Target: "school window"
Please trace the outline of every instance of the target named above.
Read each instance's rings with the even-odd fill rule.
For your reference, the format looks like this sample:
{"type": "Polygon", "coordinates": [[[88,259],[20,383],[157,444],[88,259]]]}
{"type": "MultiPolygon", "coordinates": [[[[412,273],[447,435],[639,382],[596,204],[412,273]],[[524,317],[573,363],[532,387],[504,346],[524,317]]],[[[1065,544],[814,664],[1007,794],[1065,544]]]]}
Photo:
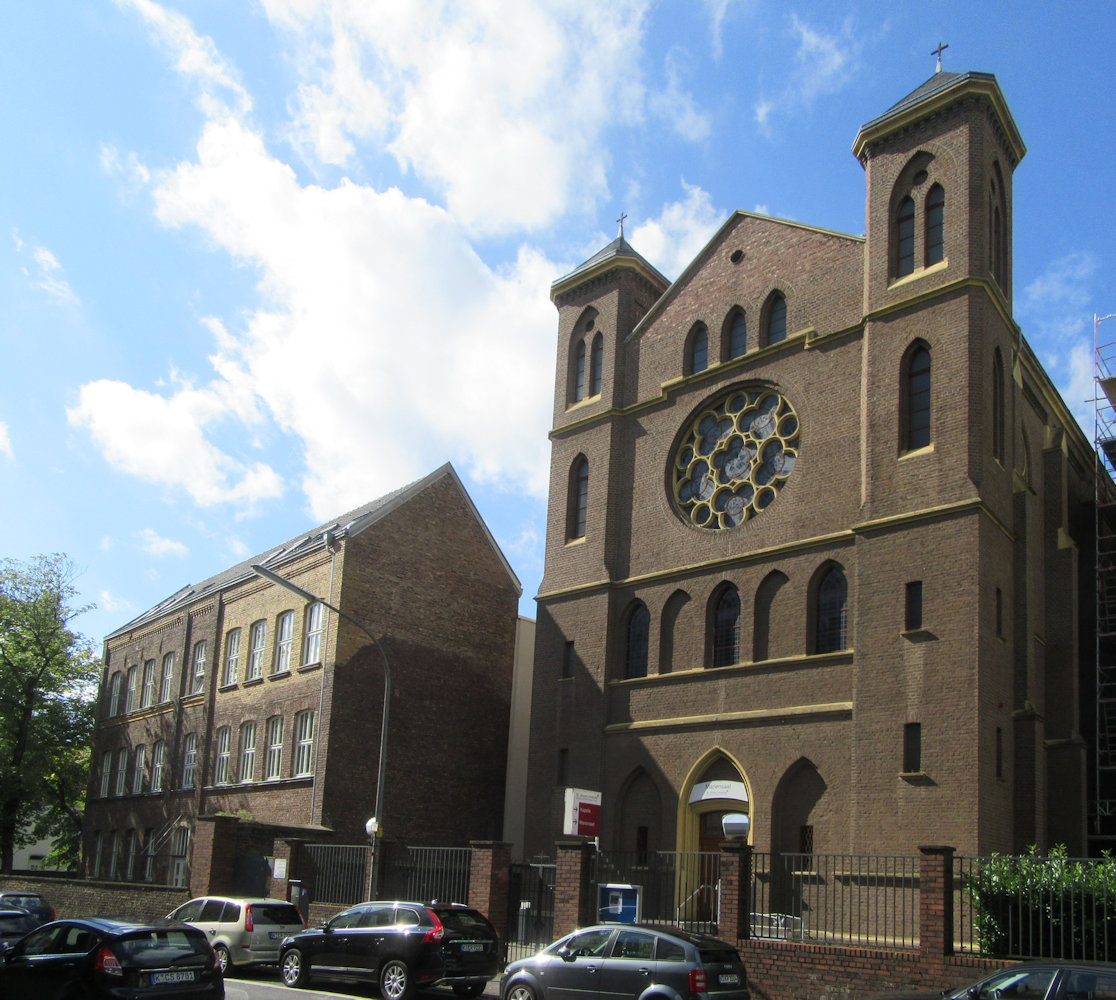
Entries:
{"type": "Polygon", "coordinates": [[[304,617],[304,638],[302,664],[307,665],[321,663],[321,650],[323,627],[323,605],[319,603],[314,603],[307,606],[304,617]]]}
{"type": "Polygon", "coordinates": [[[906,584],[905,629],[909,631],[922,628],[922,581],[911,581],[906,584]]]}
{"type": "Polygon", "coordinates": [[[116,761],[115,792],[115,796],[123,796],[126,790],[127,778],[128,748],[123,747],[118,750],[116,761]]]}
{"type": "Polygon", "coordinates": [[[283,733],[283,720],[281,716],[275,716],[268,719],[266,731],[267,743],[264,780],[278,780],[281,776],[281,768],[283,733]]]}
{"type": "Polygon", "coordinates": [[[293,623],[294,615],[293,611],[287,611],[279,615],[277,622],[275,659],[272,673],[277,674],[289,672],[291,663],[291,653],[293,642],[293,623]]]}
{"type": "Polygon", "coordinates": [[[120,703],[122,687],[122,678],[120,672],[118,671],[111,675],[109,687],[108,716],[112,717],[120,714],[121,707],[120,703]]]}
{"type": "Polygon", "coordinates": [[[145,661],[143,672],[141,704],[141,708],[146,708],[154,704],[155,694],[155,659],[145,661]]]}
{"type": "Polygon", "coordinates": [[[105,751],[102,756],[102,762],[100,792],[100,797],[104,798],[108,797],[111,784],[113,755],[111,751],[105,751]]]}
{"type": "Polygon", "coordinates": [[[216,730],[216,743],[214,781],[215,786],[229,784],[230,745],[231,741],[231,729],[227,725],[216,730]]]}
{"type": "Polygon", "coordinates": [[[265,621],[258,621],[251,626],[249,656],[246,680],[254,680],[262,677],[262,666],[266,640],[266,630],[267,626],[265,621]]]}
{"type": "Polygon", "coordinates": [[[294,776],[303,776],[312,774],[313,741],[314,737],[314,711],[303,711],[296,716],[295,724],[296,730],[295,739],[294,776]]]}
{"type": "Polygon", "coordinates": [[[162,671],[159,700],[161,704],[171,701],[173,690],[173,677],[175,656],[173,651],[164,655],[162,663],[162,671]]]}
{"type": "Polygon", "coordinates": [[[180,787],[184,789],[194,788],[197,753],[197,733],[191,733],[186,735],[184,742],[181,781],[180,787]]]}
{"type": "Polygon", "coordinates": [[[161,792],[163,787],[163,776],[165,761],[165,753],[166,745],[164,741],[157,741],[153,748],[151,783],[151,793],[161,792]]]}
{"type": "Polygon", "coordinates": [[[241,728],[241,741],[239,775],[239,780],[246,783],[254,781],[254,765],[256,750],[256,727],[255,722],[249,721],[243,724],[241,728]]]}
{"type": "Polygon", "coordinates": [[[226,634],[226,641],[224,671],[222,682],[224,686],[230,686],[236,684],[239,676],[239,660],[241,636],[241,628],[233,628],[226,634]]]}
{"type": "Polygon", "coordinates": [[[181,826],[175,829],[171,839],[171,879],[172,885],[182,887],[187,886],[189,865],[188,860],[190,836],[189,827],[181,826]]]}
{"type": "Polygon", "coordinates": [[[127,670],[127,687],[125,707],[125,712],[133,712],[137,707],[139,669],[138,665],[134,665],[127,670]]]}
{"type": "Polygon", "coordinates": [[[143,784],[145,768],[145,764],[146,748],[144,744],[140,744],[135,748],[133,767],[132,794],[141,794],[143,791],[143,784]]]}
{"type": "Polygon", "coordinates": [[[204,687],[207,651],[207,645],[205,641],[200,641],[195,645],[194,654],[191,693],[196,694],[201,692],[204,687]]]}

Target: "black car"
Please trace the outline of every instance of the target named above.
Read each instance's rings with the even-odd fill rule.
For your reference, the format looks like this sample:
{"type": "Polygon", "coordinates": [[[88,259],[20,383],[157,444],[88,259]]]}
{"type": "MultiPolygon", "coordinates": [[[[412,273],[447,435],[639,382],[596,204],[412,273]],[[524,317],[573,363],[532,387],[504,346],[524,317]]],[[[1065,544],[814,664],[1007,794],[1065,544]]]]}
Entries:
{"type": "Polygon", "coordinates": [[[282,979],[287,986],[302,987],[315,975],[372,981],[376,983],[384,1000],[407,1000],[416,987],[450,985],[461,998],[477,997],[501,968],[499,940],[495,929],[481,912],[460,904],[397,902],[365,902],[342,912],[317,928],[289,936],[281,945],[279,961],[282,979]]]}
{"type": "Polygon", "coordinates": [[[1074,962],[1043,962],[1021,962],[997,971],[971,984],[938,992],[918,991],[890,991],[877,996],[891,1000],[996,1000],[1096,1000],[1116,996],[1116,965],[1103,965],[1074,962]]]}
{"type": "Polygon", "coordinates": [[[0,905],[19,907],[30,912],[34,917],[37,924],[43,924],[55,920],[55,909],[38,892],[22,890],[2,890],[0,894],[0,905]]]}
{"type": "Polygon", "coordinates": [[[23,908],[5,905],[0,905],[0,951],[7,949],[27,933],[39,926],[38,922],[32,914],[23,908]]]}
{"type": "Polygon", "coordinates": [[[562,938],[536,955],[510,963],[501,978],[500,993],[502,1000],[583,1000],[587,997],[611,1000],[749,1000],[745,969],[738,952],[728,943],[706,935],[668,926],[604,924],[580,929],[562,938]]]}
{"type": "Polygon", "coordinates": [[[149,1000],[224,1000],[224,984],[214,952],[202,931],[180,922],[135,923],[93,918],[56,921],[36,928],[0,956],[0,996],[7,1000],[102,1000],[149,1000]]]}

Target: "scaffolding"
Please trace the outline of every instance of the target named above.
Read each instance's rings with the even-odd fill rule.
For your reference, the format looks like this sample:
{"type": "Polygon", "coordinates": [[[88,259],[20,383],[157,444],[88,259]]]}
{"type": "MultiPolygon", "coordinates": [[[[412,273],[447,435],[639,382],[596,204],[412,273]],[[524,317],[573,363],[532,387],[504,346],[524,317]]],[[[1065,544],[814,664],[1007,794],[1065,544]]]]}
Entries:
{"type": "Polygon", "coordinates": [[[1116,319],[1116,313],[1101,317],[1094,314],[1095,518],[1096,679],[1096,707],[1093,788],[1093,836],[1101,840],[1116,840],[1116,342],[1101,343],[1101,325],[1107,320],[1116,319]]]}

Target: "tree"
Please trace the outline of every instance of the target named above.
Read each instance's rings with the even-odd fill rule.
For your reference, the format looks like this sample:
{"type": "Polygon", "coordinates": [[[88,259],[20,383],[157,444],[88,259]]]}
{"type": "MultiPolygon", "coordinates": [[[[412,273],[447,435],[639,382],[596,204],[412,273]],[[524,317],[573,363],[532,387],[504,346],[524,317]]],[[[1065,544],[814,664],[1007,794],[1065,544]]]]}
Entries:
{"type": "Polygon", "coordinates": [[[73,863],[78,859],[82,813],[94,719],[94,697],[101,667],[89,641],[69,628],[74,619],[90,607],[75,606],[74,567],[63,554],[41,555],[25,563],[10,559],[0,560],[0,871],[11,872],[15,846],[31,839],[27,832],[59,838],[56,854],[73,863]]]}

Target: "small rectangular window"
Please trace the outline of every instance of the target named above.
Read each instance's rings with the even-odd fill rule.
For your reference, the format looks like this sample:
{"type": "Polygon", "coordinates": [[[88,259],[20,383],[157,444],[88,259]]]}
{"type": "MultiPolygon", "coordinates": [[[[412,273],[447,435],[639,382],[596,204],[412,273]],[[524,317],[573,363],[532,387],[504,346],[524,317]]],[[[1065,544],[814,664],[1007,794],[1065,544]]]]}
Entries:
{"type": "Polygon", "coordinates": [[[995,776],[998,778],[1004,778],[1003,759],[1003,728],[997,727],[995,731],[995,776]]]}
{"type": "Polygon", "coordinates": [[[911,774],[918,773],[922,771],[921,756],[921,723],[913,722],[904,725],[903,768],[903,772],[911,774]]]}
{"type": "Polygon", "coordinates": [[[995,633],[997,637],[1003,638],[1004,634],[1003,607],[1003,593],[1001,589],[997,587],[995,591],[995,633]]]}
{"type": "Polygon", "coordinates": [[[799,827],[799,853],[805,855],[812,855],[814,852],[814,829],[812,825],[803,825],[799,827]]]}
{"type": "Polygon", "coordinates": [[[573,640],[569,640],[565,643],[561,678],[568,678],[573,677],[575,660],[575,648],[573,640]]]}
{"type": "Polygon", "coordinates": [[[906,584],[905,623],[905,629],[909,631],[922,628],[922,604],[923,594],[922,581],[911,581],[906,584]]]}
{"type": "Polygon", "coordinates": [[[635,862],[639,865],[647,865],[648,861],[649,845],[649,827],[645,825],[637,826],[636,833],[636,851],[637,857],[635,862]]]}
{"type": "Polygon", "coordinates": [[[558,748],[557,759],[556,782],[560,787],[565,787],[568,782],[568,748],[558,748]]]}

